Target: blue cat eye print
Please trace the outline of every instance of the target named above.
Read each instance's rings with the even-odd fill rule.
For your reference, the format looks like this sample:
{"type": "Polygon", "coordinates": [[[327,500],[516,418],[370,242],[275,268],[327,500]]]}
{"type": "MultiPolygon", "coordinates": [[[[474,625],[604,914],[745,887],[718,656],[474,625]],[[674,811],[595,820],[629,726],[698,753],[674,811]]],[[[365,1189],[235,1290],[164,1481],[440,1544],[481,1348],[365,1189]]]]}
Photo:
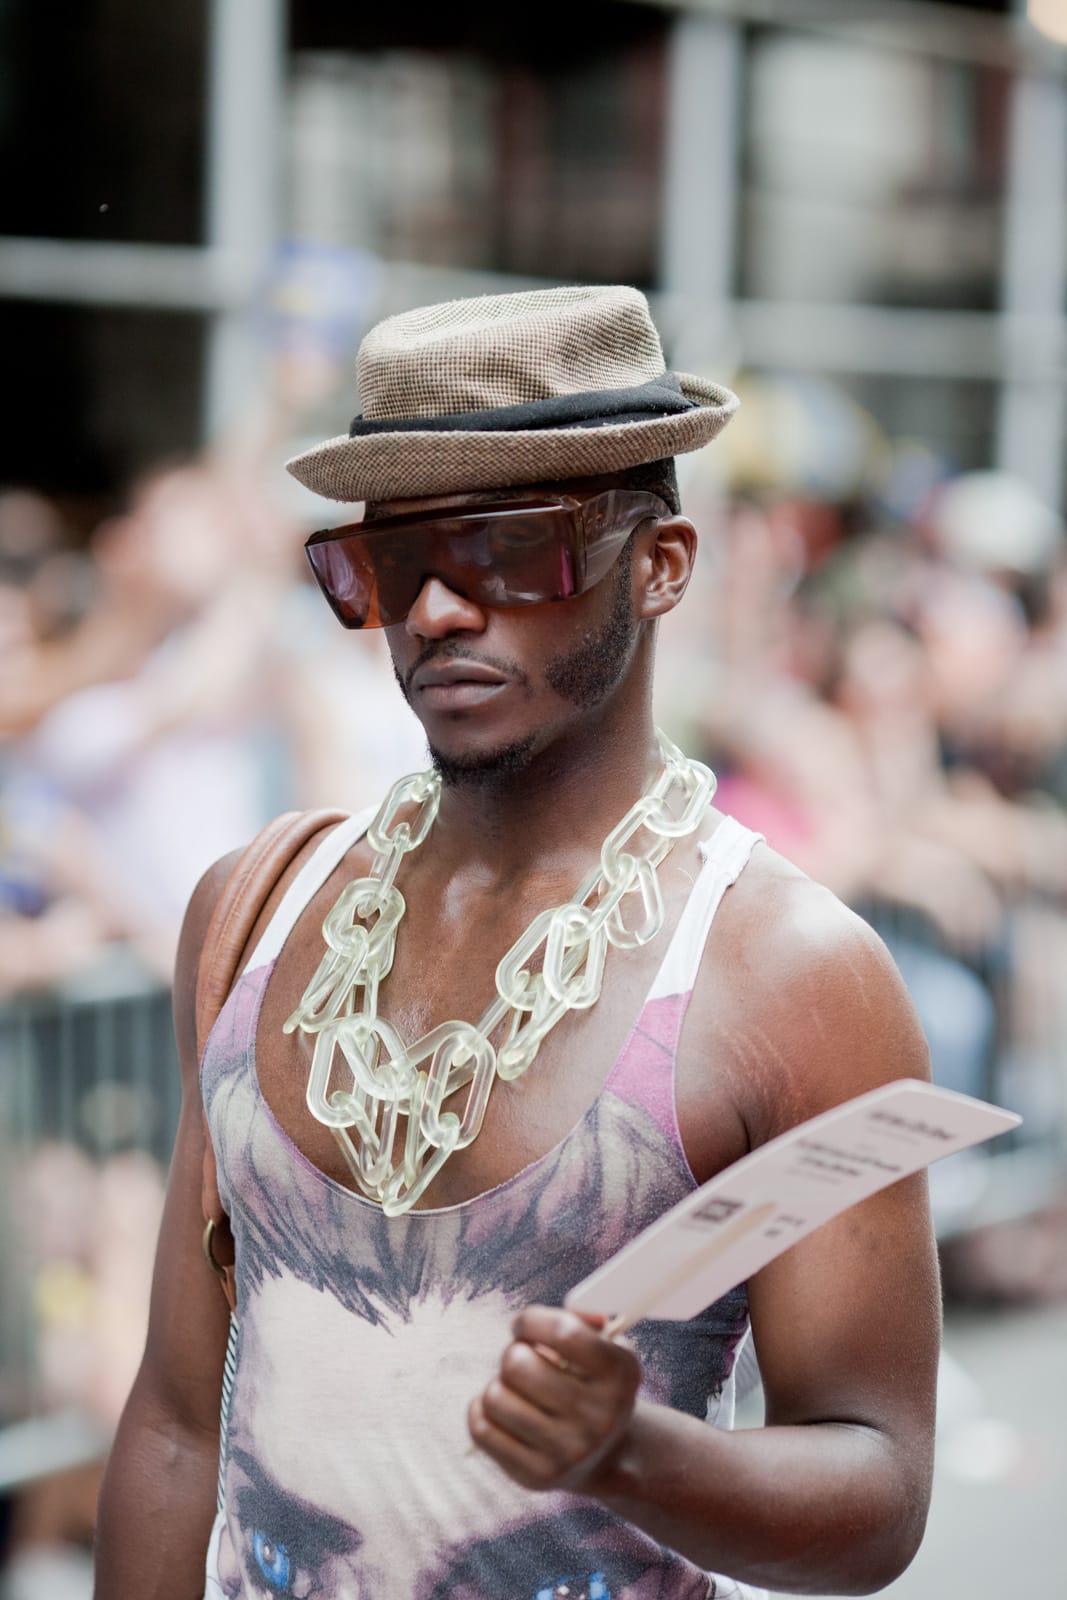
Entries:
{"type": "Polygon", "coordinates": [[[568,1576],[562,1577],[538,1590],[533,1600],[612,1600],[604,1579],[603,1571],[597,1571],[584,1577],[568,1576]]]}
{"type": "Polygon", "coordinates": [[[255,1528],[252,1537],[252,1554],[259,1571],[268,1584],[278,1593],[290,1593],[291,1564],[288,1552],[285,1545],[272,1541],[262,1529],[255,1528]]]}

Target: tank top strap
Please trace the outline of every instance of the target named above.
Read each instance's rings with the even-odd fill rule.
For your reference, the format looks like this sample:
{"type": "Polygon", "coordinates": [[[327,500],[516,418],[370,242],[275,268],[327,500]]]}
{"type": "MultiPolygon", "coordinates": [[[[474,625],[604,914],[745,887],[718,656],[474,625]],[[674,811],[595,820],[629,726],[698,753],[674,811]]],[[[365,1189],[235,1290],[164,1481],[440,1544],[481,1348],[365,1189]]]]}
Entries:
{"type": "Polygon", "coordinates": [[[268,965],[276,959],[299,916],[351,847],[365,834],[377,811],[377,806],[371,806],[340,822],[326,834],[290,883],[246,964],[246,972],[268,965]]]}
{"type": "Polygon", "coordinates": [[[648,996],[649,1001],[672,995],[686,995],[694,987],[711,924],[726,891],[737,879],[747,863],[756,844],[762,841],[763,836],[748,829],[731,816],[723,815],[716,830],[699,845],[703,864],[684,907],[648,996]]]}

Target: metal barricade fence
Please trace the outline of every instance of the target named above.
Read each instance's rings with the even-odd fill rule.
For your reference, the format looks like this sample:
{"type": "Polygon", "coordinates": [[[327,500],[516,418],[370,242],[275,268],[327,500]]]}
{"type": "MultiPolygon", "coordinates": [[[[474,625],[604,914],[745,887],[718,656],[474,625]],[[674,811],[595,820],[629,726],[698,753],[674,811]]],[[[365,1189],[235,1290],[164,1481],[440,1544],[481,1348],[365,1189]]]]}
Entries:
{"type": "Polygon", "coordinates": [[[0,1491],[99,1454],[107,1443],[143,1344],[148,1282],[169,1156],[180,1107],[180,1084],[167,988],[125,976],[90,993],[45,993],[0,1005],[0,1491]]]}

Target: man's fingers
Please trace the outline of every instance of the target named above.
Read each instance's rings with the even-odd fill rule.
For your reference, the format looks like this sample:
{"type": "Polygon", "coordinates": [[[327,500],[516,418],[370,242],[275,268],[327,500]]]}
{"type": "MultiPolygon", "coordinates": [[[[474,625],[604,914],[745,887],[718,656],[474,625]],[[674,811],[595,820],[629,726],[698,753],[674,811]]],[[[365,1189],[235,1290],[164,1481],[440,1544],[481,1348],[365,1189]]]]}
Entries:
{"type": "Polygon", "coordinates": [[[523,1341],[516,1341],[507,1347],[501,1360],[500,1379],[508,1388],[550,1415],[560,1418],[571,1414],[578,1397],[576,1387],[582,1380],[581,1376],[549,1347],[531,1345],[523,1341]]]}
{"type": "Polygon", "coordinates": [[[529,1445],[495,1422],[486,1414],[482,1397],[471,1403],[468,1414],[468,1428],[474,1444],[488,1455],[511,1477],[523,1486],[534,1489],[550,1486],[557,1471],[541,1452],[529,1445]]]}
{"type": "MultiPolygon", "coordinates": [[[[564,1371],[592,1378],[610,1369],[613,1361],[612,1347],[603,1337],[597,1326],[574,1312],[542,1306],[529,1306],[516,1316],[511,1326],[514,1338],[553,1353],[564,1371]]],[[[603,1318],[595,1320],[602,1326],[603,1318]]]]}
{"type": "Polygon", "coordinates": [[[489,1421],[516,1439],[536,1450],[553,1454],[558,1451],[560,1440],[569,1430],[561,1414],[550,1412],[535,1400],[528,1399],[500,1379],[493,1379],[481,1395],[482,1411],[489,1421]]]}
{"type": "Polygon", "coordinates": [[[627,1427],[640,1383],[640,1365],[631,1348],[603,1337],[603,1318],[589,1318],[556,1308],[532,1306],[517,1314],[512,1326],[514,1338],[502,1355],[499,1373],[470,1405],[468,1423],[474,1444],[491,1456],[511,1478],[534,1490],[568,1486],[597,1463],[627,1427]]]}

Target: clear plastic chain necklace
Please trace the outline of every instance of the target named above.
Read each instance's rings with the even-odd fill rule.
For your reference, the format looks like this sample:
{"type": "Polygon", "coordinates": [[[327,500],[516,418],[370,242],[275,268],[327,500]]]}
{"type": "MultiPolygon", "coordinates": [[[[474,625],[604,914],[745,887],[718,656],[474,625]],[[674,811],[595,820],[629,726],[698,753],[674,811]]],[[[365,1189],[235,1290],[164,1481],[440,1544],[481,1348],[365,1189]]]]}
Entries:
{"type": "Polygon", "coordinates": [[[406,777],[393,786],[366,836],[376,853],[369,875],[347,884],[323,923],[325,954],[284,1030],[301,1030],[315,1039],[306,1100],[312,1114],[333,1131],[359,1189],[393,1216],[411,1209],[452,1153],[471,1144],[481,1128],[494,1079],[515,1080],[531,1066],[545,1037],[568,1011],[592,1008],[600,994],[607,947],[634,948],[648,943],[663,926],[664,909],[657,869],[677,840],[695,832],[715,791],[715,776],[658,733],[663,770],[603,842],[598,865],[585,876],[568,902],[538,914],[496,968],[496,996],[477,1023],[450,1019],[408,1045],[378,1011],[379,986],[391,969],[405,902],[394,881],[403,856],[424,843],[438,811],[441,781],[432,771],[406,777]],[[465,1086],[468,1090],[462,1109],[443,1109],[444,1102],[465,1086]],[[351,1079],[351,1087],[329,1087],[336,1063],[351,1079]],[[394,1157],[400,1117],[408,1119],[401,1148],[394,1157]],[[396,821],[400,809],[412,803],[418,808],[410,820],[396,821]],[[639,919],[633,927],[626,916],[631,905],[639,919]],[[530,966],[543,946],[540,971],[530,966]]]}

